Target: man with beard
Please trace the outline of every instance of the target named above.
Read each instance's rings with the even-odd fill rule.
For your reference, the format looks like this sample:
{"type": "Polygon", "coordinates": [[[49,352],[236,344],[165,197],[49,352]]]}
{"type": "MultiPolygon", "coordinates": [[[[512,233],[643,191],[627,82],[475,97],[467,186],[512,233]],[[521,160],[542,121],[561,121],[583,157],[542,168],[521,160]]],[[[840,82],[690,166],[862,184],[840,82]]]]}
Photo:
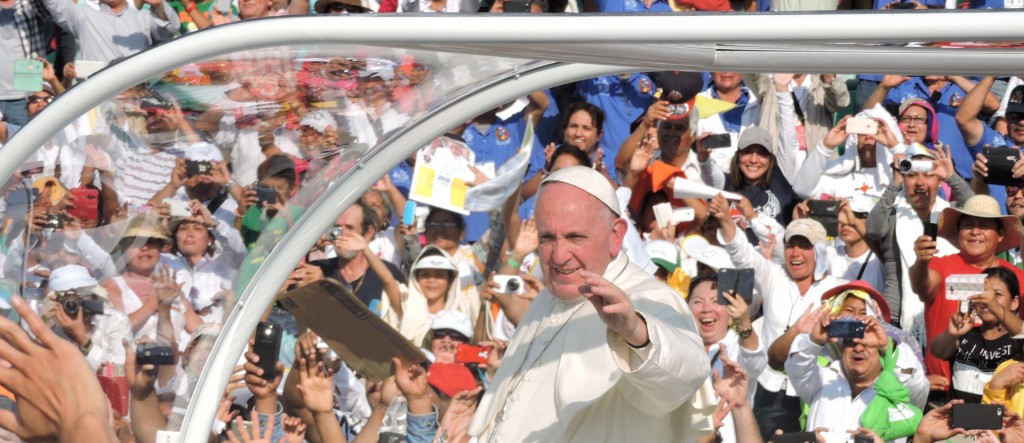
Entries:
{"type": "MultiPolygon", "coordinates": [[[[939,184],[944,181],[949,184],[958,202],[963,202],[974,195],[965,181],[955,173],[952,160],[947,152],[929,150],[918,144],[914,144],[902,155],[895,155],[894,166],[904,159],[932,162],[932,169],[928,172],[895,173],[893,181],[886,187],[880,201],[869,213],[867,221],[867,238],[878,245],[882,260],[885,264],[885,283],[884,296],[892,312],[892,323],[915,335],[921,343],[925,343],[924,338],[923,304],[918,294],[914,294],[909,277],[909,270],[917,260],[912,242],[923,234],[925,224],[938,222],[939,214],[951,204],[938,196],[939,184]]],[[[942,239],[938,239],[938,256],[957,252],[956,247],[942,239]]]]}
{"type": "Polygon", "coordinates": [[[194,144],[185,149],[183,158],[178,158],[168,183],[161,191],[153,195],[148,204],[154,207],[164,206],[164,200],[169,198],[183,201],[198,200],[218,219],[233,226],[238,205],[238,200],[228,197],[235,196],[241,200],[245,190],[233,180],[219,149],[211,144],[203,142],[194,144]],[[186,165],[190,162],[195,166],[191,168],[186,165]],[[184,187],[184,195],[179,191],[184,187]]]}
{"type": "MultiPolygon", "coordinates": [[[[334,241],[337,257],[310,262],[316,266],[302,266],[291,276],[305,284],[325,277],[336,279],[349,289],[375,313],[380,314],[381,297],[385,289],[384,280],[375,271],[363,251],[373,238],[379,225],[376,212],[357,200],[336,220],[334,227],[341,230],[338,240],[334,241]],[[363,246],[349,250],[340,248],[344,244],[363,246]]],[[[397,267],[385,261],[378,261],[384,265],[395,281],[405,281],[405,278],[397,267]]]]}

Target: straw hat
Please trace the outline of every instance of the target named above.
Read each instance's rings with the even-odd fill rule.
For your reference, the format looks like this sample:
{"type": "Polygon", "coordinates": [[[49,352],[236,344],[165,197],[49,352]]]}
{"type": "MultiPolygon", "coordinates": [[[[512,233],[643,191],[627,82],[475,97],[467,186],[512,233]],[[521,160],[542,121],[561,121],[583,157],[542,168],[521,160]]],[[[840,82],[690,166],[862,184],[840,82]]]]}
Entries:
{"type": "Polygon", "coordinates": [[[967,200],[961,208],[950,207],[943,210],[938,219],[938,236],[943,238],[959,248],[958,235],[960,220],[964,215],[987,219],[998,219],[1001,223],[1000,235],[1004,237],[996,247],[995,254],[1021,246],[1022,228],[1020,220],[1014,216],[1002,214],[1000,205],[997,200],[990,196],[984,195],[975,195],[967,200]]]}
{"type": "Polygon", "coordinates": [[[130,220],[127,230],[122,237],[123,239],[136,238],[150,238],[163,240],[169,242],[170,239],[159,220],[152,216],[148,215],[139,215],[130,220]]]}

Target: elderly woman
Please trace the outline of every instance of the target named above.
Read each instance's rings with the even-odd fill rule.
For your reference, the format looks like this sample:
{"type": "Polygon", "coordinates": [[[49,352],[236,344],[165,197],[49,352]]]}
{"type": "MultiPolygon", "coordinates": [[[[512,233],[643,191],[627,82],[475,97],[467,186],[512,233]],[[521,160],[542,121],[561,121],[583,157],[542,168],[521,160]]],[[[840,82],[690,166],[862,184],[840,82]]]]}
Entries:
{"type": "Polygon", "coordinates": [[[180,333],[190,331],[203,323],[188,301],[182,301],[181,285],[176,282],[175,273],[166,265],[160,265],[161,252],[170,244],[170,239],[159,222],[150,216],[139,216],[131,220],[119,246],[126,267],[120,275],[104,280],[101,284],[108,292],[112,306],[128,315],[135,339],[143,337],[162,343],[179,343],[180,333]]]}

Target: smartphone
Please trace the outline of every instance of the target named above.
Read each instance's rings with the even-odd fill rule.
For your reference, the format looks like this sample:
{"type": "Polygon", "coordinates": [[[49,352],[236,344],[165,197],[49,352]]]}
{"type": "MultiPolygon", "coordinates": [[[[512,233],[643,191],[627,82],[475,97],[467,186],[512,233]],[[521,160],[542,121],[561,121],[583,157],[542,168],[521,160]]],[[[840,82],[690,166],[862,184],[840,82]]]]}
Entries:
{"type": "Polygon", "coordinates": [[[525,284],[522,278],[518,276],[508,275],[494,275],[491,280],[499,285],[498,292],[505,294],[525,294],[525,284]]]}
{"type": "Polygon", "coordinates": [[[259,361],[258,366],[264,371],[261,377],[267,380],[272,380],[277,377],[276,365],[279,356],[282,339],[283,327],[277,324],[268,322],[260,322],[256,328],[255,341],[253,350],[259,357],[259,361]]]}
{"type": "Polygon", "coordinates": [[[77,78],[86,79],[106,67],[106,63],[98,61],[78,60],[74,62],[74,64],[77,78]]]}
{"type": "Polygon", "coordinates": [[[847,120],[846,125],[846,131],[848,134],[871,135],[876,135],[878,131],[878,123],[876,120],[869,118],[864,118],[852,117],[847,120]]]}
{"type": "Polygon", "coordinates": [[[1014,148],[998,147],[984,147],[982,153],[985,159],[988,170],[987,174],[984,178],[984,182],[991,185],[1014,186],[1019,186],[1024,184],[1024,180],[1017,179],[1013,178],[1013,167],[1020,157],[1020,151],[1014,148]]]}
{"type": "Polygon", "coordinates": [[[937,237],[937,232],[938,228],[937,223],[928,222],[924,224],[924,234],[930,237],[934,242],[937,237]]]}
{"type": "Polygon", "coordinates": [[[809,213],[809,217],[821,223],[825,229],[827,236],[835,238],[838,237],[838,224],[839,200],[808,200],[809,213]]]}
{"type": "Polygon", "coordinates": [[[853,443],[874,443],[874,439],[870,436],[866,435],[857,435],[853,437],[853,443]]]}
{"type": "Polygon", "coordinates": [[[32,59],[20,59],[15,61],[14,66],[14,73],[13,84],[14,90],[21,92],[37,92],[42,90],[43,80],[43,64],[41,61],[32,59]]]}
{"type": "Polygon", "coordinates": [[[408,226],[414,226],[415,220],[415,214],[417,206],[416,202],[411,200],[407,200],[403,212],[402,224],[408,226]]]}
{"type": "Polygon", "coordinates": [[[508,0],[504,2],[504,13],[532,13],[532,1],[508,0]]]}
{"type": "Polygon", "coordinates": [[[713,134],[703,139],[702,143],[704,148],[712,149],[732,147],[732,135],[729,133],[722,133],[720,134],[713,134]]]}
{"type": "Polygon", "coordinates": [[[954,274],[946,277],[944,282],[945,288],[945,298],[948,300],[959,301],[963,301],[985,291],[984,283],[986,276],[985,274],[954,274]]]}
{"type": "Polygon", "coordinates": [[[188,202],[173,198],[165,198],[162,202],[170,207],[170,217],[188,217],[193,215],[188,202]]]}
{"type": "Polygon", "coordinates": [[[735,295],[739,295],[749,304],[752,299],[754,280],[754,270],[750,268],[735,269],[725,268],[719,271],[717,288],[718,299],[717,303],[723,305],[729,305],[729,303],[723,294],[731,292],[735,295]]]}
{"type": "Polygon", "coordinates": [[[828,331],[830,338],[844,339],[863,338],[865,330],[865,324],[861,321],[855,318],[849,317],[844,317],[830,322],[828,331]]]}
{"type": "Polygon", "coordinates": [[[975,430],[979,429],[990,430],[1000,430],[1003,426],[1002,405],[986,404],[965,404],[953,405],[951,412],[951,428],[961,428],[967,430],[975,430]]]}
{"type": "Polygon", "coordinates": [[[817,443],[817,438],[814,432],[797,432],[793,433],[786,433],[782,435],[776,436],[772,439],[773,442],[778,443],[817,443]]]}
{"type": "Polygon", "coordinates": [[[207,161],[199,161],[189,160],[185,159],[186,177],[193,177],[199,175],[212,175],[212,163],[207,161]]]}
{"type": "Polygon", "coordinates": [[[895,3],[891,4],[890,8],[893,9],[916,9],[916,5],[913,3],[905,2],[901,2],[899,3],[895,3]]]}
{"type": "Polygon", "coordinates": [[[174,351],[170,346],[154,345],[142,347],[136,350],[136,365],[150,364],[158,366],[165,365],[175,365],[174,351]]]}
{"type": "Polygon", "coordinates": [[[64,215],[60,213],[48,213],[46,217],[46,223],[43,228],[54,229],[63,229],[64,225],[64,215]]]}
{"type": "Polygon", "coordinates": [[[262,186],[255,186],[253,189],[256,193],[258,199],[257,206],[258,208],[262,208],[266,203],[273,204],[277,204],[277,194],[276,190],[270,187],[262,186]]]}
{"type": "Polygon", "coordinates": [[[468,364],[466,363],[481,364],[487,364],[491,349],[492,348],[466,344],[458,344],[455,360],[457,363],[468,364]]]}

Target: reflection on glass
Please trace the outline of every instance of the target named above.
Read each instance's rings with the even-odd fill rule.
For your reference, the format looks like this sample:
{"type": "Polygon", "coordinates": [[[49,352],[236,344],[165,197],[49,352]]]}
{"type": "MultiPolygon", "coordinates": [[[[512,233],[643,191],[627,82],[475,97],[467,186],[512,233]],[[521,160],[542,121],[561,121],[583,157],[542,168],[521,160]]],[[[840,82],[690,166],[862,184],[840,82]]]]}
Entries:
{"type": "MultiPolygon", "coordinates": [[[[127,414],[132,395],[152,413],[133,413],[132,430],[150,435],[158,429],[176,429],[213,344],[237,299],[270,253],[309,206],[385,137],[477,84],[523,66],[524,61],[361,47],[307,47],[265,48],[192,63],[122,91],[55,134],[7,182],[4,190],[3,297],[20,292],[58,333],[81,346],[92,368],[99,373],[119,419],[127,414]],[[140,372],[155,380],[128,388],[124,363],[135,359],[140,372]]],[[[27,110],[32,117],[53,101],[53,89],[30,95],[27,110]]],[[[291,355],[296,331],[294,321],[285,321],[289,328],[281,355],[291,355]]],[[[272,318],[283,317],[275,308],[272,318]]]]}

